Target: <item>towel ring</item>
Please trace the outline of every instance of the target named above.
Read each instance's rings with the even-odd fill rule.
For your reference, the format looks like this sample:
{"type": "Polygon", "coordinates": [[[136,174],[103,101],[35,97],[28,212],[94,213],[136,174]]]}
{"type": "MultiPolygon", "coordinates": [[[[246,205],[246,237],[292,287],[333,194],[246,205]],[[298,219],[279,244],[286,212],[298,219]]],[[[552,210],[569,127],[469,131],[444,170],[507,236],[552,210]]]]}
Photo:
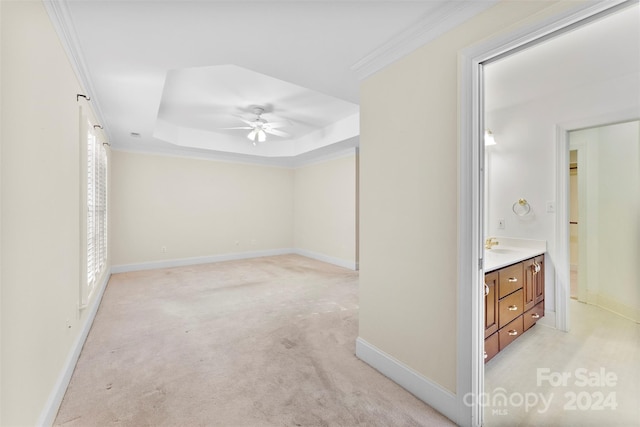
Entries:
{"type": "Polygon", "coordinates": [[[522,198],[513,204],[512,209],[515,214],[519,216],[524,216],[528,214],[531,210],[531,206],[529,204],[526,200],[522,198]]]}

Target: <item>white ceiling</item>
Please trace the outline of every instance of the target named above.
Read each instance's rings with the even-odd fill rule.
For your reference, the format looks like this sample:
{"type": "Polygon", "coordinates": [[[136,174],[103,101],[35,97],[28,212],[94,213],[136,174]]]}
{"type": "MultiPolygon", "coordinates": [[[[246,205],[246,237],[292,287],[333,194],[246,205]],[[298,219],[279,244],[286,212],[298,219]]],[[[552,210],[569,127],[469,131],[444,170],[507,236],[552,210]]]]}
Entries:
{"type": "Polygon", "coordinates": [[[411,50],[411,39],[425,42],[491,5],[495,0],[481,2],[440,0],[383,1],[377,0],[215,1],[163,0],[62,0],[48,3],[50,13],[70,52],[114,149],[151,151],[239,153],[245,156],[293,156],[349,140],[351,145],[357,144],[358,126],[358,71],[375,71],[375,61],[394,59],[393,51],[411,50]],[[267,106],[266,120],[288,121],[291,125],[285,131],[293,136],[287,144],[280,137],[270,137],[264,146],[253,151],[244,131],[221,131],[217,128],[242,125],[237,116],[249,118],[252,105],[267,106]],[[182,74],[184,79],[171,78],[182,74]]]}
{"type": "Polygon", "coordinates": [[[605,81],[623,78],[640,73],[640,7],[635,5],[578,28],[487,65],[484,74],[486,91],[491,93],[491,97],[487,97],[485,107],[488,112],[524,103],[543,97],[551,97],[567,90],[605,81]]]}
{"type": "MultiPolygon", "coordinates": [[[[202,0],[62,0],[45,3],[77,71],[114,149],[180,154],[250,161],[307,158],[358,145],[359,78],[374,72],[486,8],[497,1],[419,0],[338,0],[232,1],[202,0]],[[292,138],[271,137],[265,143],[253,148],[244,131],[218,129],[243,125],[239,117],[250,118],[252,105],[266,106],[265,120],[284,121],[291,125],[284,129],[292,138]]],[[[610,79],[640,71],[638,6],[487,66],[486,82],[495,94],[486,106],[487,110],[506,107],[599,79],[610,79]],[[517,100],[512,94],[523,93],[517,100]]]]}

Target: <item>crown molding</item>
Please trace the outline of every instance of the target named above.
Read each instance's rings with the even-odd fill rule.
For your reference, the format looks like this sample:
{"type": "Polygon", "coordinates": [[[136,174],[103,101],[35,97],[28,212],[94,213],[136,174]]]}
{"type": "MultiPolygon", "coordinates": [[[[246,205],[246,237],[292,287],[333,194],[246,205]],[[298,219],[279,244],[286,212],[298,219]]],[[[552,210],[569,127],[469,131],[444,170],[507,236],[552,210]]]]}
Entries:
{"type": "Polygon", "coordinates": [[[133,148],[113,146],[110,151],[147,155],[215,161],[219,162],[261,166],[294,169],[343,157],[355,155],[359,147],[359,138],[356,137],[295,156],[275,157],[256,156],[243,154],[191,148],[177,146],[133,148]]]}
{"type": "Polygon", "coordinates": [[[96,92],[90,78],[90,74],[86,65],[79,40],[71,16],[66,0],[42,0],[48,15],[63,47],[67,54],[71,66],[85,94],[91,99],[90,103],[93,109],[95,117],[103,127],[108,139],[111,140],[102,112],[95,94],[96,92]]]}
{"type": "Polygon", "coordinates": [[[496,4],[499,0],[488,0],[486,1],[459,1],[447,2],[422,17],[419,21],[398,34],[351,66],[351,70],[355,72],[358,79],[363,80],[414,51],[474,16],[496,4]]]}

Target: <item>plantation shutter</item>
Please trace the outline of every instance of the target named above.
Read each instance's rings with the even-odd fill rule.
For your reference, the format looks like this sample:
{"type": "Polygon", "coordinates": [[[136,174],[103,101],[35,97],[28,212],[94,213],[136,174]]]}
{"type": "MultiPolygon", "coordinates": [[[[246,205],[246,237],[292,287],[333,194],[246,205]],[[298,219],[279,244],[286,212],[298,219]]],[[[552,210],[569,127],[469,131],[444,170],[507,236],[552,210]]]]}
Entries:
{"type": "Polygon", "coordinates": [[[105,148],[97,139],[89,124],[87,154],[87,284],[91,291],[105,268],[107,255],[107,157],[105,148]]]}

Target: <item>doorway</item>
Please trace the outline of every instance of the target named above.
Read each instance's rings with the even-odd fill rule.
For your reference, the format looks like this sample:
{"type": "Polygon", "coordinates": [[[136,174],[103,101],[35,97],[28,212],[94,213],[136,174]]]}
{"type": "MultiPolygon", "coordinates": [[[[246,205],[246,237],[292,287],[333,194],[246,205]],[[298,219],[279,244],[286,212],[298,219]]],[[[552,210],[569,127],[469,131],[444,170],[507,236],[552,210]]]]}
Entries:
{"type": "MultiPolygon", "coordinates": [[[[525,38],[521,35],[510,40],[497,40],[469,49],[462,54],[462,81],[461,139],[463,145],[460,162],[461,170],[461,212],[470,212],[469,216],[462,215],[460,229],[466,231],[461,240],[462,245],[468,244],[470,248],[461,254],[461,259],[470,261],[461,273],[462,281],[469,277],[472,283],[477,283],[477,289],[470,301],[461,299],[461,304],[470,303],[472,315],[467,324],[471,324],[473,336],[471,354],[471,393],[484,393],[484,368],[482,364],[482,308],[483,270],[482,244],[485,236],[482,216],[485,211],[483,196],[486,189],[482,185],[484,174],[484,148],[481,142],[486,128],[491,128],[499,147],[501,133],[508,134],[485,121],[483,98],[484,94],[483,79],[487,65],[527,49],[542,42],[601,19],[636,3],[632,2],[618,2],[614,4],[585,6],[580,11],[560,16],[529,31],[525,38]],[[463,172],[468,167],[471,172],[463,172]],[[474,264],[479,257],[479,265],[474,264]]],[[[541,140],[552,145],[550,160],[551,169],[542,179],[541,186],[552,196],[534,198],[536,213],[545,223],[546,230],[550,230],[552,243],[547,249],[553,260],[546,277],[551,279],[553,286],[551,290],[555,312],[555,327],[561,330],[568,330],[569,276],[569,229],[568,201],[562,197],[567,196],[569,152],[566,137],[567,129],[575,129],[576,116],[558,118],[540,134],[534,135],[539,144],[541,140]],[[561,169],[566,177],[556,176],[561,169]]],[[[527,136],[529,127],[508,121],[509,130],[516,129],[520,137],[527,136]]],[[[482,425],[483,419],[482,408],[474,408],[475,424],[482,425]]],[[[527,152],[534,157],[541,153],[531,149],[527,152]]],[[[488,218],[487,223],[501,223],[494,219],[488,218]]],[[[463,314],[458,317],[465,322],[463,314]]],[[[554,94],[548,96],[555,101],[554,94]]],[[[555,107],[551,103],[549,111],[555,107]]]]}
{"type": "Polygon", "coordinates": [[[568,135],[571,152],[575,152],[575,167],[570,168],[570,190],[573,186],[576,194],[570,191],[571,210],[576,212],[574,219],[577,224],[575,243],[571,241],[571,251],[576,254],[571,261],[576,263],[577,283],[575,297],[578,301],[598,306],[640,323],[640,294],[638,290],[638,270],[637,261],[640,257],[638,213],[640,206],[638,191],[640,187],[640,120],[624,122],[571,131],[568,135]]]}

